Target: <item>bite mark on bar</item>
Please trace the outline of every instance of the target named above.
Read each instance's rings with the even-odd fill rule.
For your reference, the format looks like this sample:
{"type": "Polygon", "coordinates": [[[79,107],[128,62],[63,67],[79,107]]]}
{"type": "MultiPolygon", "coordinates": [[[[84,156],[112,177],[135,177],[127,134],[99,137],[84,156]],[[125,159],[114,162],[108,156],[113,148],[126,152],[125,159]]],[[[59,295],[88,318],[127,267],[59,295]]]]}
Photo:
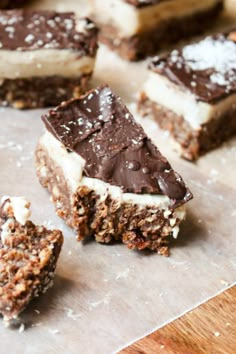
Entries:
{"type": "Polygon", "coordinates": [[[136,122],[121,100],[105,85],[89,92],[79,99],[66,102],[51,110],[42,117],[48,131],[41,137],[35,153],[37,174],[41,184],[49,190],[57,212],[76,233],[79,241],[92,235],[97,242],[104,243],[115,241],[121,241],[130,248],[140,250],[149,249],[163,255],[168,255],[169,236],[177,238],[180,223],[185,217],[186,212],[185,203],[193,197],[179,175],[173,170],[168,162],[148,138],[141,127],[136,122]]]}

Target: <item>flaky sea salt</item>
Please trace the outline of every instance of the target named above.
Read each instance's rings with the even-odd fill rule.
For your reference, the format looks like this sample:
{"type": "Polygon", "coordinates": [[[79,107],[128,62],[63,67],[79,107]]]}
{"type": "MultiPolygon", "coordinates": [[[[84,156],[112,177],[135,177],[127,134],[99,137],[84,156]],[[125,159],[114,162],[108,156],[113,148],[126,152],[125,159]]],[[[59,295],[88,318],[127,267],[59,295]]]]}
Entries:
{"type": "MultiPolygon", "coordinates": [[[[214,71],[210,77],[212,82],[220,86],[229,86],[236,78],[236,44],[232,41],[223,39],[225,37],[218,37],[216,38],[209,37],[195,44],[190,44],[183,48],[182,55],[187,66],[193,70],[199,71],[204,70],[213,69],[214,71]]],[[[174,62],[176,59],[176,54],[174,51],[173,54],[174,62]]]]}

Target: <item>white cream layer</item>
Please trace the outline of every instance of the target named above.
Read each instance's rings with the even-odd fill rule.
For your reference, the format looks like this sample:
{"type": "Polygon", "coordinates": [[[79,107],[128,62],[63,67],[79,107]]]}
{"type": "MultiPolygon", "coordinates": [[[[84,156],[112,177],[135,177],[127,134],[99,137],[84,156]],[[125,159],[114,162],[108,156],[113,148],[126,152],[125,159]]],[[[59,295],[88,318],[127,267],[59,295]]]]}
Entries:
{"type": "Polygon", "coordinates": [[[9,199],[4,206],[4,211],[10,215],[11,215],[3,225],[1,225],[1,239],[3,244],[5,244],[6,239],[10,236],[12,232],[11,229],[15,223],[15,220],[21,224],[21,225],[25,225],[31,214],[30,208],[30,204],[26,198],[22,197],[10,197],[6,196],[2,198],[2,204],[5,200],[9,199]]]}
{"type": "Polygon", "coordinates": [[[30,202],[24,197],[12,197],[4,196],[2,199],[2,204],[5,200],[9,199],[9,201],[5,203],[4,209],[7,213],[8,209],[10,213],[12,212],[15,218],[20,224],[25,225],[31,214],[30,207],[30,202]]]}
{"type": "Polygon", "coordinates": [[[70,50],[48,49],[40,49],[42,50],[21,51],[0,50],[0,80],[7,79],[27,78],[36,77],[52,76],[57,75],[64,77],[68,77],[75,78],[80,76],[83,74],[91,73],[93,70],[95,62],[94,58],[86,56],[82,57],[78,57],[78,52],[70,50]]]}
{"type": "Polygon", "coordinates": [[[157,27],[164,21],[181,18],[187,16],[200,12],[205,11],[213,7],[220,0],[177,0],[179,1],[172,0],[161,2],[157,4],[138,8],[125,2],[122,0],[100,0],[90,0],[91,6],[91,12],[95,17],[99,24],[109,24],[117,28],[121,36],[126,37],[157,27]]]}
{"type": "MultiPolygon", "coordinates": [[[[68,153],[64,146],[47,131],[40,139],[40,144],[47,151],[49,155],[62,170],[65,178],[72,192],[74,194],[79,186],[86,186],[96,192],[101,198],[101,200],[105,200],[108,194],[121,203],[124,202],[135,204],[141,207],[147,206],[156,208],[157,207],[165,211],[167,219],[171,213],[169,210],[170,200],[167,196],[159,195],[154,195],[144,194],[140,195],[132,193],[123,193],[120,187],[114,186],[95,178],[83,177],[83,173],[85,162],[78,154],[72,152],[68,153]]],[[[186,210],[185,206],[181,206],[175,210],[173,219],[172,220],[174,228],[177,217],[181,220],[185,219],[186,210]]],[[[45,174],[46,178],[47,171],[40,170],[41,174],[45,174]]]]}
{"type": "Polygon", "coordinates": [[[149,78],[145,84],[144,91],[149,99],[154,102],[159,104],[172,111],[178,115],[183,117],[189,123],[193,129],[197,129],[201,127],[201,125],[206,123],[213,119],[216,119],[226,113],[231,109],[236,107],[236,94],[231,95],[228,97],[215,104],[210,104],[203,102],[197,100],[196,96],[186,89],[186,90],[173,83],[165,77],[156,73],[150,72],[149,74],[149,78]]]}

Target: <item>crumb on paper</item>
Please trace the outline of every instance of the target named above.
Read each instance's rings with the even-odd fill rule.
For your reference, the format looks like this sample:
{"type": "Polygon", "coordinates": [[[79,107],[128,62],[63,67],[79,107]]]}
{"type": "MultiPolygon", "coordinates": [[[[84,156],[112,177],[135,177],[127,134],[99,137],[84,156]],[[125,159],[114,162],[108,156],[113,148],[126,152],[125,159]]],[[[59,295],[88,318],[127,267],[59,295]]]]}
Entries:
{"type": "Polygon", "coordinates": [[[80,315],[82,314],[75,314],[74,310],[70,308],[65,307],[64,309],[67,313],[67,317],[70,318],[75,321],[82,316],[80,315]]]}
{"type": "Polygon", "coordinates": [[[43,222],[43,226],[44,226],[49,229],[56,229],[56,227],[52,220],[46,220],[43,222]]]}
{"type": "Polygon", "coordinates": [[[230,284],[230,283],[222,279],[221,278],[221,282],[220,280],[221,284],[223,284],[223,285],[228,287],[230,284]]]}
{"type": "Polygon", "coordinates": [[[49,331],[50,333],[55,335],[60,333],[61,332],[57,329],[49,329],[49,331]]]}
{"type": "Polygon", "coordinates": [[[212,177],[213,176],[218,176],[219,175],[219,171],[218,171],[215,169],[211,169],[210,173],[212,177]]]}
{"type": "Polygon", "coordinates": [[[25,328],[25,325],[22,323],[19,328],[18,332],[20,333],[24,332],[25,328]]]}
{"type": "Polygon", "coordinates": [[[8,149],[12,151],[21,151],[19,152],[23,151],[23,145],[12,141],[10,141],[5,144],[0,144],[0,149],[8,149]]]}
{"type": "Polygon", "coordinates": [[[40,312],[38,309],[33,310],[35,311],[35,314],[36,312],[39,316],[40,312]]]}
{"type": "Polygon", "coordinates": [[[128,269],[124,270],[126,271],[120,272],[118,273],[116,277],[116,281],[117,280],[124,278],[127,278],[130,271],[129,267],[128,269]]]}
{"type": "Polygon", "coordinates": [[[42,324],[42,322],[36,322],[38,323],[34,323],[30,326],[33,328],[34,327],[40,327],[42,324]]]}
{"type": "Polygon", "coordinates": [[[11,325],[10,321],[4,320],[3,323],[5,328],[9,328],[11,325]]]}
{"type": "Polygon", "coordinates": [[[111,300],[111,293],[107,293],[102,300],[97,301],[93,302],[89,302],[89,309],[90,311],[94,309],[100,305],[109,305],[111,300]]]}

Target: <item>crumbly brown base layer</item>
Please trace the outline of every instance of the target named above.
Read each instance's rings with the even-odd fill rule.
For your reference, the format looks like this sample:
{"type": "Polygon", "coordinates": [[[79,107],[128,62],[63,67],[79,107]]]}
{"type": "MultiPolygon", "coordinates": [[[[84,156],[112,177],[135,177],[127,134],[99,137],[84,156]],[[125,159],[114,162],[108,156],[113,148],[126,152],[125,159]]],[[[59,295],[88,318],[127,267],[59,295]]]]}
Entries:
{"type": "Polygon", "coordinates": [[[40,108],[59,105],[63,101],[65,101],[71,98],[78,98],[81,94],[86,92],[88,81],[92,74],[86,74],[77,78],[67,78],[58,76],[46,77],[34,77],[27,79],[14,79],[16,80],[5,79],[0,86],[0,105],[5,106],[10,106],[19,109],[36,108],[40,108]]]}
{"type": "MultiPolygon", "coordinates": [[[[32,299],[40,294],[45,292],[51,286],[58,257],[60,253],[63,241],[62,233],[58,230],[50,231],[41,226],[35,226],[32,222],[28,221],[24,227],[15,221],[12,230],[11,235],[7,237],[3,245],[0,237],[0,312],[4,317],[5,320],[10,320],[16,318],[27,306],[32,299]]],[[[7,217],[1,214],[1,225],[7,221],[7,217]]]]}
{"type": "Polygon", "coordinates": [[[215,18],[220,14],[223,9],[223,2],[221,2],[216,4],[213,8],[211,8],[206,11],[199,12],[193,15],[184,17],[183,18],[169,21],[151,31],[141,33],[137,35],[127,38],[119,38],[118,30],[111,25],[101,25],[100,41],[114,51],[118,52],[119,55],[124,58],[131,61],[141,60],[150,55],[154,55],[158,51],[167,47],[167,46],[194,35],[200,34],[208,27],[214,22],[215,18]]]}
{"type": "MultiPolygon", "coordinates": [[[[173,219],[173,212],[166,218],[163,211],[154,206],[146,207],[142,207],[129,203],[121,203],[108,195],[105,200],[101,200],[100,196],[90,189],[85,186],[79,186],[75,194],[71,192],[62,171],[51,158],[44,147],[39,145],[36,151],[36,163],[37,173],[40,183],[49,190],[56,208],[57,214],[64,219],[68,225],[74,229],[77,234],[77,239],[82,240],[90,236],[94,236],[97,242],[104,243],[109,243],[113,241],[119,241],[124,243],[131,249],[139,249],[137,250],[149,249],[157,252],[163,255],[168,255],[168,246],[169,242],[168,238],[171,234],[173,230],[170,219],[173,219]]],[[[176,219],[176,226],[180,224],[180,220],[176,219]]]]}
{"type": "Polygon", "coordinates": [[[169,131],[171,135],[180,147],[181,156],[187,160],[194,161],[207,152],[221,145],[225,141],[236,133],[236,109],[233,109],[226,114],[216,118],[207,123],[202,125],[200,129],[194,130],[186,120],[181,116],[179,116],[172,111],[150,100],[143,94],[140,99],[138,107],[140,112],[143,116],[150,116],[155,120],[162,129],[169,131]]]}

